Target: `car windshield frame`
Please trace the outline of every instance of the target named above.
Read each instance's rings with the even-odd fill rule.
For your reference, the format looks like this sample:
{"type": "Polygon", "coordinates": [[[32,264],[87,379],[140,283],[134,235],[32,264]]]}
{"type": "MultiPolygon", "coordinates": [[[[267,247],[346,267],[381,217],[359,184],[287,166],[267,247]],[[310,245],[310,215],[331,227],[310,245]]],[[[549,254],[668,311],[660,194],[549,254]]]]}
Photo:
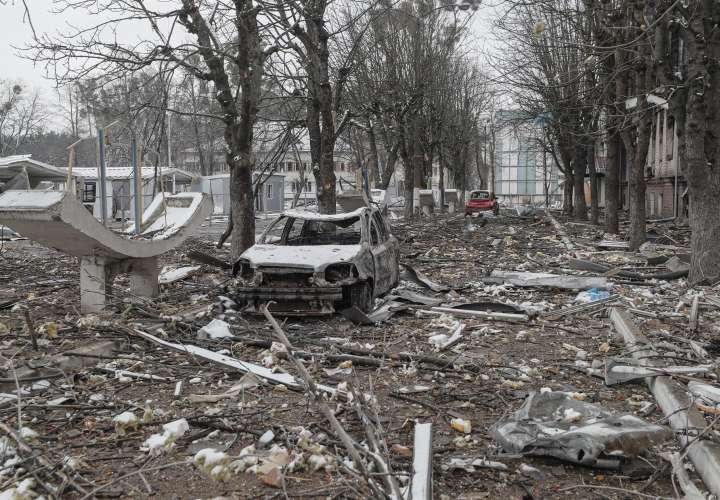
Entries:
{"type": "Polygon", "coordinates": [[[473,191],[470,196],[470,200],[475,200],[484,201],[492,199],[492,195],[487,191],[473,191]],[[485,195],[483,197],[475,196],[479,194],[485,195]]]}
{"type": "MultiPolygon", "coordinates": [[[[283,214],[269,225],[262,234],[258,242],[262,244],[291,247],[296,246],[342,246],[359,245],[367,240],[367,234],[366,225],[362,216],[349,217],[345,219],[340,219],[324,220],[320,218],[304,217],[295,217],[283,214]],[[359,223],[360,234],[358,240],[354,242],[322,241],[314,244],[311,240],[302,244],[293,243],[288,241],[292,228],[298,223],[302,225],[304,232],[308,222],[314,222],[318,225],[317,229],[322,229],[322,226],[328,224],[343,229],[359,223]],[[270,235],[275,230],[276,232],[279,228],[278,226],[282,227],[282,232],[279,237],[270,235]],[[274,237],[278,239],[269,239],[274,237]],[[344,223],[348,224],[343,227],[344,223]]],[[[320,236],[324,231],[319,231],[320,236]]]]}

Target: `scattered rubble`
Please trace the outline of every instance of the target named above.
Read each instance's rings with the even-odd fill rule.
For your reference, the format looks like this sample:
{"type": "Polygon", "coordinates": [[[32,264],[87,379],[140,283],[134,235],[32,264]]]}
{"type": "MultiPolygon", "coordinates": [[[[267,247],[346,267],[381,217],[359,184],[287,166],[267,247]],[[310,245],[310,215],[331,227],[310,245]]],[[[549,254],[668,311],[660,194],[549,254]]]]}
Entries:
{"type": "Polygon", "coordinates": [[[390,217],[404,271],[396,288],[376,299],[367,313],[355,308],[324,318],[276,318],[243,314],[235,298],[228,251],[197,237],[161,257],[166,272],[156,300],[132,298],[130,279],[118,276],[107,296],[107,312],[81,315],[74,259],[23,240],[3,242],[0,261],[0,475],[0,498],[113,497],[262,497],[414,498],[557,498],[571,494],[579,498],[676,497],[676,487],[689,499],[720,491],[716,465],[720,395],[717,373],[720,289],[688,286],[685,277],[689,231],[673,222],[655,223],[669,236],[630,254],[622,239],[612,240],[590,224],[566,224],[558,214],[548,218],[539,210],[476,218],[471,232],[461,214],[408,220],[390,217]]]}

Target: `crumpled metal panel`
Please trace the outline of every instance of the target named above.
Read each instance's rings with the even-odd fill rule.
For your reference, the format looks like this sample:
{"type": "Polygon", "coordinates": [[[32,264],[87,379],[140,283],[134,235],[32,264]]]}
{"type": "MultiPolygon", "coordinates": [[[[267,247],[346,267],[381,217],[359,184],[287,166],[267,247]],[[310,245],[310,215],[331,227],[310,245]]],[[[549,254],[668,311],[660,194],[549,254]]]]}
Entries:
{"type": "Polygon", "coordinates": [[[628,414],[613,414],[594,404],[574,399],[570,394],[562,392],[533,392],[528,397],[522,407],[513,415],[493,425],[490,430],[491,435],[507,452],[527,455],[548,456],[591,467],[616,468],[627,458],[636,456],[651,445],[660,443],[671,437],[672,433],[668,428],[652,424],[638,417],[628,414]]]}

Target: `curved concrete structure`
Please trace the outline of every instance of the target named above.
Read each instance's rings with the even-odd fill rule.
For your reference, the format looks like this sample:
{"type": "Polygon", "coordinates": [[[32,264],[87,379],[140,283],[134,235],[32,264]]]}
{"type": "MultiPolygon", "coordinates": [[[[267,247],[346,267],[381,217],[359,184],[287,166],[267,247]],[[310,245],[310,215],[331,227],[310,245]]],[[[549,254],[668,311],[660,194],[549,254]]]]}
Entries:
{"type": "Polygon", "coordinates": [[[115,274],[130,273],[135,295],[154,296],[158,293],[157,274],[157,257],[182,243],[210,213],[212,208],[210,197],[202,193],[182,193],[174,195],[158,195],[145,212],[143,219],[143,234],[129,238],[107,229],[69,192],[51,191],[11,190],[0,194],[0,224],[8,226],[20,234],[43,245],[80,258],[81,262],[81,312],[94,312],[103,309],[115,274]]]}

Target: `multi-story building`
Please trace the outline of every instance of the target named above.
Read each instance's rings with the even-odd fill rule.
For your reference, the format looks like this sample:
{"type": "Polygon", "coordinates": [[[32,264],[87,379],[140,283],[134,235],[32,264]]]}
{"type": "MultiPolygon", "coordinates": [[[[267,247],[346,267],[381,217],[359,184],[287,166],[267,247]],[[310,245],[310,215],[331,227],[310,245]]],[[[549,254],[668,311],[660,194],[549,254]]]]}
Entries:
{"type": "MultiPolygon", "coordinates": [[[[655,109],[651,139],[646,162],[646,213],[648,217],[659,218],[665,218],[683,215],[685,207],[683,194],[686,188],[686,183],[684,177],[680,175],[679,162],[677,128],[675,121],[669,116],[667,102],[661,99],[655,109]]],[[[625,190],[627,190],[627,183],[625,183],[625,190]]]]}
{"type": "Polygon", "coordinates": [[[562,175],[552,156],[547,154],[541,144],[543,133],[541,124],[517,110],[503,110],[496,114],[493,126],[495,143],[494,154],[494,191],[499,200],[508,205],[544,204],[547,200],[551,205],[562,201],[562,175]]]}

